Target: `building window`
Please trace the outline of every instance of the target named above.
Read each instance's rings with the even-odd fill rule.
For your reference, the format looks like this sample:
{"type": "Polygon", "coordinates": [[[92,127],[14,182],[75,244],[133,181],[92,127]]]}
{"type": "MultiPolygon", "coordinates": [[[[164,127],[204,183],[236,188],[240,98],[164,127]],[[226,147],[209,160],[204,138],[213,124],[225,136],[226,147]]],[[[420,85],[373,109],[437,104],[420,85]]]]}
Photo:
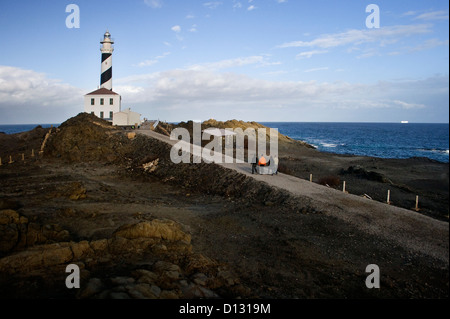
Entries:
{"type": "Polygon", "coordinates": [[[100,105],[104,105],[104,100],[102,97],[100,100],[100,105]]]}
{"type": "Polygon", "coordinates": [[[95,105],[95,99],[93,98],[91,98],[91,105],[95,105]]]}
{"type": "Polygon", "coordinates": [[[109,118],[112,119],[113,117],[113,113],[111,110],[109,113],[109,118]]]}
{"type": "Polygon", "coordinates": [[[113,105],[113,98],[110,98],[110,105],[113,105]]]}
{"type": "Polygon", "coordinates": [[[100,118],[104,119],[102,118],[104,118],[104,113],[102,110],[100,113],[100,118]]]}

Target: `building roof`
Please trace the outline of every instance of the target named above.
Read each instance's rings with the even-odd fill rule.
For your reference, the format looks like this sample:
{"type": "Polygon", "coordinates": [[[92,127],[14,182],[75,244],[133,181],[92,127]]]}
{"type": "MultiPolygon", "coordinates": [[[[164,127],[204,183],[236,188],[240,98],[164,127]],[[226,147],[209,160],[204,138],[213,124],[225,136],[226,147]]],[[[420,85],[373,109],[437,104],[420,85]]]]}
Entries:
{"type": "Polygon", "coordinates": [[[118,93],[114,92],[111,90],[104,88],[100,88],[85,95],[119,95],[118,93]]]}
{"type": "Polygon", "coordinates": [[[121,113],[128,114],[133,113],[137,114],[142,115],[142,114],[135,112],[131,111],[131,108],[127,108],[127,109],[119,111],[119,112],[114,113],[114,114],[121,113]]]}

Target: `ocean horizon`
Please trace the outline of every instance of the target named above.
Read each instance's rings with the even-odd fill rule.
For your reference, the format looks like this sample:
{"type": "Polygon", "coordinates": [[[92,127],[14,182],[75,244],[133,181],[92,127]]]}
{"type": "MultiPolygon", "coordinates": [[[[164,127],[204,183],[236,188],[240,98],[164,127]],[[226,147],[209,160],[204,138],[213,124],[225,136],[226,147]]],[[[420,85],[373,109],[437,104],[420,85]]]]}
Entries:
{"type": "Polygon", "coordinates": [[[449,163],[449,123],[384,123],[362,122],[260,122],[264,125],[273,128],[278,128],[279,132],[296,140],[306,141],[320,151],[340,154],[402,159],[416,157],[423,157],[445,163],[449,163]]]}
{"type": "MultiPolygon", "coordinates": [[[[402,159],[416,157],[423,157],[445,163],[449,163],[449,123],[399,123],[359,122],[259,122],[264,125],[273,128],[277,128],[280,133],[296,140],[300,140],[312,145],[320,151],[339,154],[402,159]]],[[[7,134],[19,133],[31,130],[40,125],[45,128],[56,127],[61,124],[55,123],[45,124],[14,124],[0,125],[0,132],[7,134]]]]}

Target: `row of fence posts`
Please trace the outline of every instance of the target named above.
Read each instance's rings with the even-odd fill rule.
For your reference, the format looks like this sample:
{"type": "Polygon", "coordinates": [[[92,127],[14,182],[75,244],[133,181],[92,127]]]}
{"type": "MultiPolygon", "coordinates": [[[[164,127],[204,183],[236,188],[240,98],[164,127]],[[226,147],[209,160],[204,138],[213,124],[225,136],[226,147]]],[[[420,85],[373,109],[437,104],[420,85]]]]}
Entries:
{"type": "MultiPolygon", "coordinates": [[[[415,206],[415,210],[418,211],[419,209],[418,205],[419,201],[419,197],[420,196],[416,195],[415,206]]],[[[387,198],[386,202],[387,204],[391,204],[390,199],[390,190],[388,190],[387,193],[387,198]]],[[[346,192],[346,181],[343,181],[343,188],[342,190],[345,194],[346,192]]],[[[9,158],[9,162],[7,163],[11,164],[15,162],[12,159],[12,157],[10,154],[9,158]]],[[[312,182],[313,180],[313,174],[310,174],[309,181],[312,182]]],[[[25,154],[23,153],[21,154],[22,158],[22,161],[25,161],[25,154]]],[[[34,150],[32,148],[31,157],[35,157],[34,150]]],[[[2,166],[2,159],[0,156],[0,166],[2,166]]],[[[40,151],[39,153],[41,154],[44,152],[40,151]]],[[[368,195],[364,194],[365,195],[370,198],[368,195]]]]}
{"type": "MultiPolygon", "coordinates": [[[[418,211],[419,211],[419,197],[420,196],[416,195],[415,202],[415,210],[418,211]]],[[[387,193],[387,198],[386,202],[389,206],[391,204],[390,197],[390,191],[388,188],[387,193]]],[[[346,181],[343,181],[343,186],[342,190],[345,194],[346,192],[346,181]]],[[[314,181],[313,180],[313,174],[310,174],[309,179],[310,182],[314,181]]],[[[371,199],[368,195],[364,194],[365,196],[370,198],[371,199]]]]}
{"type": "MultiPolygon", "coordinates": [[[[39,155],[42,155],[43,153],[46,142],[50,135],[52,131],[53,127],[53,125],[51,125],[49,130],[46,134],[42,143],[39,153],[39,155]]],[[[11,155],[10,154],[8,164],[10,164],[14,163],[14,162],[11,155]]],[[[25,153],[21,153],[21,158],[23,163],[25,160],[25,153]]],[[[33,148],[31,151],[31,157],[34,158],[35,158],[35,153],[33,148]]],[[[0,166],[2,166],[3,165],[1,156],[0,158],[0,166]]]]}
{"type": "MultiPolygon", "coordinates": [[[[7,162],[4,163],[7,164],[13,164],[15,162],[12,155],[9,156],[9,161],[7,162]]],[[[31,158],[36,158],[35,153],[33,148],[31,151],[31,158]]],[[[25,153],[21,153],[21,161],[24,162],[25,160],[25,153]]],[[[2,166],[5,164],[2,162],[2,158],[0,156],[0,166],[2,166]]],[[[44,152],[39,152],[39,156],[40,155],[44,152]]]]}

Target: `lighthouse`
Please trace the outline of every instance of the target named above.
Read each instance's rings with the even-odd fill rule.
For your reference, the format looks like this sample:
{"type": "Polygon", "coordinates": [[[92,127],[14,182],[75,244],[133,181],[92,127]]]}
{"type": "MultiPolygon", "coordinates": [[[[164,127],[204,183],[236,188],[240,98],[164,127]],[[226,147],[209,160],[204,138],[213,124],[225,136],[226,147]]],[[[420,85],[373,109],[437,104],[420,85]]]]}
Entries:
{"type": "Polygon", "coordinates": [[[113,118],[113,114],[121,111],[121,96],[112,90],[112,53],[114,49],[112,45],[114,43],[111,39],[111,35],[107,30],[104,34],[104,39],[100,42],[102,45],[100,49],[101,53],[101,71],[100,88],[94,91],[89,93],[84,96],[84,112],[93,114],[101,118],[112,122],[113,118]]]}
{"type": "Polygon", "coordinates": [[[115,43],[111,40],[111,35],[107,30],[104,35],[104,39],[100,42],[102,45],[100,49],[101,53],[101,76],[100,87],[112,90],[112,53],[114,49],[112,45],[115,43]]]}
{"type": "Polygon", "coordinates": [[[138,127],[141,123],[140,118],[141,114],[134,112],[129,108],[123,111],[121,109],[121,96],[112,90],[112,53],[114,49],[112,45],[115,43],[111,40],[111,35],[107,30],[101,43],[101,71],[100,88],[84,95],[84,112],[95,115],[102,119],[112,122],[113,125],[122,126],[129,126],[138,127]]]}

